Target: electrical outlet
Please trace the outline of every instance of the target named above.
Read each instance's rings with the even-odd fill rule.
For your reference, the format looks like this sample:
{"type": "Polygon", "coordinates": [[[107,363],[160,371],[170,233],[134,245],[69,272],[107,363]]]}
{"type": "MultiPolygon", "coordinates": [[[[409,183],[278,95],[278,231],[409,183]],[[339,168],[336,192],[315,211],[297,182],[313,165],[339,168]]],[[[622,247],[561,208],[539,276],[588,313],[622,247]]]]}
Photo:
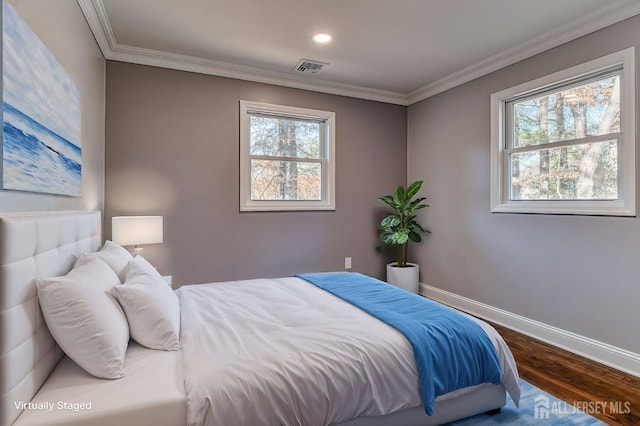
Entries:
{"type": "Polygon", "coordinates": [[[352,267],[352,258],[350,257],[345,257],[345,269],[351,269],[352,267]]]}

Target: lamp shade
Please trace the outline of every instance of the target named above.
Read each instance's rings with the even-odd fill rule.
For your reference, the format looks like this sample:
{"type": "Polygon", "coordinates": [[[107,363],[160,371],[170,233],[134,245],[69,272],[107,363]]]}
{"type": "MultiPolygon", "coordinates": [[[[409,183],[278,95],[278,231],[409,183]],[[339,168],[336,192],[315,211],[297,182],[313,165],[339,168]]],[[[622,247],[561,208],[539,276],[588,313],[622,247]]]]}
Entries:
{"type": "Polygon", "coordinates": [[[163,242],[163,216],[121,216],[112,218],[112,241],[123,246],[130,245],[153,244],[163,242]]]}

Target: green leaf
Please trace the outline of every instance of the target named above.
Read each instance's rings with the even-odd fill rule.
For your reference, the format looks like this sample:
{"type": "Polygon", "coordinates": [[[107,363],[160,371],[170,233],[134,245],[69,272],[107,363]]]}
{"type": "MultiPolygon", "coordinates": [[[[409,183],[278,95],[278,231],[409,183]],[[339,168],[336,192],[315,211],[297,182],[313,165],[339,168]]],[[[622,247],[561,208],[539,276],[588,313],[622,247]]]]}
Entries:
{"type": "Polygon", "coordinates": [[[414,220],[414,221],[409,222],[409,225],[416,229],[420,230],[422,232],[428,232],[418,223],[414,220]]]}
{"type": "Polygon", "coordinates": [[[410,231],[409,229],[405,228],[400,228],[395,231],[390,237],[392,244],[401,244],[399,245],[405,244],[408,240],[408,235],[410,231]]]}
{"type": "Polygon", "coordinates": [[[411,241],[416,243],[421,242],[422,238],[421,237],[418,233],[412,231],[412,232],[409,233],[408,236],[411,241]]]}
{"type": "Polygon", "coordinates": [[[408,207],[408,210],[412,213],[419,208],[420,203],[424,201],[427,198],[420,198],[411,202],[408,207]]]}
{"type": "Polygon", "coordinates": [[[408,233],[396,233],[394,236],[394,240],[395,244],[402,245],[408,242],[409,238],[408,233]]]}
{"type": "Polygon", "coordinates": [[[406,191],[406,195],[407,199],[410,199],[414,197],[419,191],[424,181],[420,180],[414,182],[410,185],[409,186],[406,191]]]}
{"type": "Polygon", "coordinates": [[[419,204],[425,200],[426,200],[426,197],[419,197],[421,198],[417,198],[410,203],[411,206],[414,206],[419,204]]]}
{"type": "Polygon", "coordinates": [[[387,227],[392,227],[397,226],[401,222],[400,218],[396,215],[392,215],[385,217],[381,222],[381,226],[386,228],[387,227]]]}
{"type": "Polygon", "coordinates": [[[405,189],[401,186],[397,186],[395,190],[396,199],[400,205],[405,203],[405,189]]]}
{"type": "Polygon", "coordinates": [[[382,240],[386,242],[388,240],[393,236],[394,232],[390,230],[387,230],[383,232],[382,231],[381,236],[382,240]]]}
{"type": "Polygon", "coordinates": [[[391,207],[395,209],[397,209],[398,205],[397,201],[390,195],[385,195],[379,198],[379,199],[391,207]]]}

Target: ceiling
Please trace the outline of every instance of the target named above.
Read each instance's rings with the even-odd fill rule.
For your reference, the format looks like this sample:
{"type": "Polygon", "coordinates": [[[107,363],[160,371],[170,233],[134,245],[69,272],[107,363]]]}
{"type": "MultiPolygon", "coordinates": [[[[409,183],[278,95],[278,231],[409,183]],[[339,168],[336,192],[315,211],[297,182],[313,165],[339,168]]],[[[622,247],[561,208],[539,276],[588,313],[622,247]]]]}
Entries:
{"type": "Polygon", "coordinates": [[[165,67],[407,105],[594,31],[640,13],[640,0],[213,0],[78,0],[90,26],[106,59],[165,67]],[[308,75],[292,70],[302,58],[329,63],[318,75],[308,75]],[[334,39],[326,45],[315,44],[311,38],[316,32],[328,32],[334,39]]]}

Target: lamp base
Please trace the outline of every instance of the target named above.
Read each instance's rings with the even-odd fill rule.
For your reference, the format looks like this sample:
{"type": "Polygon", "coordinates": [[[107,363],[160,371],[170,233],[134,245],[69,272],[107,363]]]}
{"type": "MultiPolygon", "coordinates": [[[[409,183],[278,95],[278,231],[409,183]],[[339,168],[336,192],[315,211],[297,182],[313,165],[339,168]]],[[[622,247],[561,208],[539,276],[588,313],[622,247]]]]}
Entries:
{"type": "Polygon", "coordinates": [[[134,249],[134,258],[135,256],[139,256],[143,258],[144,258],[143,251],[143,247],[136,246],[134,249]]]}

